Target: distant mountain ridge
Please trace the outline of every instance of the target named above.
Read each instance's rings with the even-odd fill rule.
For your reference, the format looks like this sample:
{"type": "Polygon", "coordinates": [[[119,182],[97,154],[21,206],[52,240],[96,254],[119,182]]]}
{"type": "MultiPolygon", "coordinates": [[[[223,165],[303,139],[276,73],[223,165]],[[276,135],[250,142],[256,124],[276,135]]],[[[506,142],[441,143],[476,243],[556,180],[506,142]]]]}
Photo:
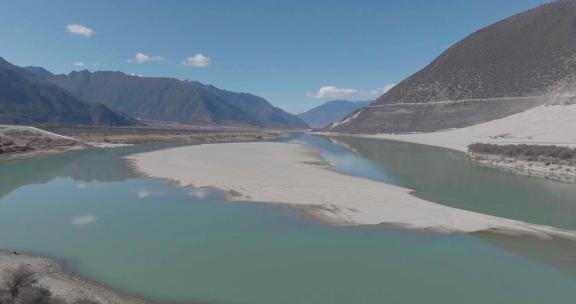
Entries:
{"type": "Polygon", "coordinates": [[[290,114],[279,108],[271,105],[268,101],[261,97],[248,93],[241,93],[224,90],[211,85],[206,85],[199,82],[192,82],[197,86],[202,88],[238,107],[248,114],[260,124],[265,126],[282,128],[283,127],[306,129],[309,127],[304,121],[295,115],[290,114]]]}
{"type": "Polygon", "coordinates": [[[222,90],[212,86],[193,81],[182,81],[174,78],[144,77],[130,75],[120,72],[101,71],[97,72],[90,72],[86,70],[57,75],[51,74],[47,75],[36,68],[31,68],[42,74],[45,79],[63,88],[87,102],[105,104],[111,108],[128,114],[141,119],[174,122],[197,125],[246,125],[277,128],[303,129],[308,127],[304,121],[271,105],[263,98],[247,93],[238,93],[222,90]]]}
{"type": "Polygon", "coordinates": [[[340,120],[349,114],[370,104],[373,101],[360,101],[338,100],[332,100],[298,115],[297,116],[304,120],[310,126],[314,128],[322,128],[327,126],[332,123],[340,120]]]}
{"type": "Polygon", "coordinates": [[[65,90],[37,76],[40,70],[33,74],[26,69],[11,64],[0,57],[0,124],[67,124],[113,126],[125,126],[137,124],[136,121],[114,112],[104,105],[100,104],[86,104],[65,90]]]}
{"type": "Polygon", "coordinates": [[[358,111],[330,128],[335,131],[352,132],[401,132],[432,131],[440,129],[461,127],[507,116],[547,102],[549,97],[576,94],[576,16],[576,0],[562,0],[546,4],[502,20],[477,31],[450,47],[426,67],[401,82],[379,98],[367,109],[358,111]],[[441,101],[463,101],[449,104],[434,104],[441,101]]]}

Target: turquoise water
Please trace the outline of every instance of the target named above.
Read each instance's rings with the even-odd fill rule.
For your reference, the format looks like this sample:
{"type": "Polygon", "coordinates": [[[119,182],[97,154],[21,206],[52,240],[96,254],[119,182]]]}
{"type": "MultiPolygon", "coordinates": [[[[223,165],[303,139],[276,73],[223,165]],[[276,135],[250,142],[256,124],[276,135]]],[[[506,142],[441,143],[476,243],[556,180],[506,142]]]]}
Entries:
{"type": "MultiPolygon", "coordinates": [[[[358,172],[346,170],[351,174],[369,177],[373,179],[395,184],[415,190],[415,195],[424,199],[463,209],[567,229],[576,230],[576,185],[572,183],[564,183],[533,177],[523,176],[491,168],[479,166],[467,160],[463,153],[427,146],[373,139],[346,137],[332,138],[334,144],[324,148],[325,154],[334,155],[337,163],[340,154],[345,154],[354,168],[368,167],[370,171],[362,169],[358,172]],[[360,161],[361,166],[354,165],[360,161]]],[[[312,138],[315,145],[320,147],[327,145],[325,138],[312,138]]]]}
{"type": "MultiPolygon", "coordinates": [[[[0,248],[21,250],[61,258],[81,274],[122,291],[160,301],[225,303],[571,303],[576,296],[576,280],[572,243],[480,234],[444,236],[400,230],[364,227],[352,228],[325,226],[292,209],[261,204],[225,202],[218,192],[173,187],[161,181],[134,176],[121,160],[121,156],[143,149],[153,149],[158,147],[132,147],[122,149],[82,151],[39,160],[20,161],[0,164],[0,248]]],[[[293,141],[304,141],[323,149],[325,156],[342,171],[402,185],[412,180],[420,180],[415,170],[402,174],[372,156],[394,152],[394,147],[378,147],[378,151],[361,151],[357,142],[355,148],[358,154],[351,153],[341,145],[322,138],[305,136],[287,139],[293,141]]],[[[455,158],[452,167],[466,160],[455,158]]]]}

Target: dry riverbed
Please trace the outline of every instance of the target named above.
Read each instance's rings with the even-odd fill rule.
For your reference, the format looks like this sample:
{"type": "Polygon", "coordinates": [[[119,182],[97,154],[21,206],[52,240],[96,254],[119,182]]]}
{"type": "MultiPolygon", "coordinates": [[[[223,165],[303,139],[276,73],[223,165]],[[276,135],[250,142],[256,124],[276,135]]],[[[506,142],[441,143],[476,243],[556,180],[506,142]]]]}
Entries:
{"type": "Polygon", "coordinates": [[[173,181],[182,186],[201,187],[214,187],[229,193],[230,200],[287,204],[304,209],[316,216],[340,225],[386,225],[448,233],[467,233],[483,231],[492,231],[510,234],[522,234],[546,238],[557,237],[576,238],[576,232],[568,231],[454,208],[427,201],[411,195],[411,190],[363,178],[346,175],[335,171],[322,159],[319,151],[305,145],[284,143],[258,142],[260,143],[241,143],[211,144],[174,148],[137,154],[128,157],[137,171],[144,175],[173,181]]]}

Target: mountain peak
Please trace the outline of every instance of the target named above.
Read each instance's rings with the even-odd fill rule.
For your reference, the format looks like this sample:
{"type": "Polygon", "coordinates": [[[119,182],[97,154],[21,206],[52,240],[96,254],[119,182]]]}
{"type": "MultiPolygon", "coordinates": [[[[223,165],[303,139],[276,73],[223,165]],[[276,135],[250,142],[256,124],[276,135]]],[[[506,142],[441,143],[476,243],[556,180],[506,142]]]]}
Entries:
{"type": "Polygon", "coordinates": [[[51,72],[41,67],[33,66],[26,66],[28,67],[24,67],[24,69],[41,78],[49,77],[50,76],[54,74],[51,72]]]}
{"type": "Polygon", "coordinates": [[[56,124],[99,125],[117,126],[132,125],[133,121],[115,113],[103,105],[96,105],[86,104],[65,90],[45,80],[53,74],[42,68],[34,67],[21,68],[2,60],[0,64],[0,108],[2,112],[0,116],[0,123],[11,124],[41,124],[45,123],[56,124]],[[47,75],[45,79],[36,75],[47,75]]]}
{"type": "Polygon", "coordinates": [[[64,75],[53,75],[49,80],[53,83],[67,90],[73,94],[88,102],[105,104],[111,108],[133,116],[156,121],[168,121],[194,125],[238,125],[280,128],[307,128],[306,124],[300,119],[270,105],[266,100],[253,95],[226,91],[213,86],[190,80],[179,80],[175,78],[157,77],[142,77],[130,75],[121,72],[105,71],[91,72],[85,70],[64,75]]]}
{"type": "Polygon", "coordinates": [[[546,96],[576,93],[576,40],[574,36],[576,29],[576,0],[560,0],[534,8],[494,23],[471,34],[449,48],[424,68],[401,82],[376,100],[373,106],[339,124],[332,130],[362,132],[420,132],[461,127],[507,116],[547,102],[546,96]],[[440,105],[451,102],[454,106],[449,111],[440,105]]]}
{"type": "Polygon", "coordinates": [[[355,111],[368,105],[371,101],[360,101],[338,100],[332,100],[311,109],[303,113],[297,115],[310,125],[312,128],[322,128],[327,126],[333,122],[338,121],[347,115],[355,111]]]}

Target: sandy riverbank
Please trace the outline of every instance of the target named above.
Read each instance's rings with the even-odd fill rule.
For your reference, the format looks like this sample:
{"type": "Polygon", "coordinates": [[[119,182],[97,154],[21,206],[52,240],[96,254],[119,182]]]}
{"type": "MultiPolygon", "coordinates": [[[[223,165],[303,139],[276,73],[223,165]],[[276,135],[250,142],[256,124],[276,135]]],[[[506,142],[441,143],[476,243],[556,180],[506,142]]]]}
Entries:
{"type": "MultiPolygon", "coordinates": [[[[464,152],[468,152],[468,145],[473,143],[554,145],[572,147],[576,147],[576,121],[576,105],[543,105],[507,117],[468,127],[457,129],[426,133],[396,134],[354,134],[319,132],[314,134],[327,135],[335,137],[346,136],[392,140],[441,147],[464,152]]],[[[510,171],[519,174],[546,178],[566,182],[574,182],[574,168],[570,166],[550,166],[542,163],[495,157],[486,155],[482,157],[472,157],[478,164],[510,171]]]]}
{"type": "Polygon", "coordinates": [[[270,138],[285,136],[285,132],[275,130],[233,129],[163,128],[142,127],[136,128],[90,127],[73,126],[49,127],[52,132],[29,126],[11,125],[0,125],[0,161],[19,160],[37,158],[73,151],[83,150],[89,148],[114,148],[137,144],[160,142],[165,143],[186,143],[195,144],[215,142],[232,142],[253,141],[270,138]],[[63,135],[55,132],[62,132],[63,135]],[[6,147],[9,143],[10,147],[6,147]]]}
{"type": "Polygon", "coordinates": [[[22,264],[27,266],[36,273],[39,279],[39,284],[50,290],[54,296],[67,300],[70,303],[78,299],[91,299],[103,304],[139,304],[150,303],[143,300],[122,295],[113,290],[88,280],[83,279],[68,271],[59,263],[49,258],[39,257],[21,254],[16,254],[12,252],[0,251],[0,275],[7,269],[15,267],[22,264]]]}
{"type": "Polygon", "coordinates": [[[214,187],[230,193],[230,199],[237,201],[247,200],[251,201],[288,204],[305,208],[315,215],[337,224],[348,225],[368,225],[383,224],[448,233],[464,233],[482,231],[497,231],[507,233],[533,235],[541,237],[557,236],[575,238],[576,232],[566,231],[545,226],[526,223],[458,209],[441,205],[420,199],[410,194],[411,190],[371,180],[339,173],[331,169],[321,157],[318,151],[306,145],[282,143],[259,142],[261,143],[239,143],[213,144],[175,148],[132,155],[128,157],[138,171],[145,175],[174,181],[183,186],[206,187],[214,187]]]}
{"type": "Polygon", "coordinates": [[[466,152],[468,146],[472,143],[515,144],[543,144],[576,147],[576,105],[546,105],[536,107],[526,111],[503,118],[468,127],[457,129],[426,133],[400,134],[355,134],[321,133],[337,136],[350,136],[393,140],[442,147],[466,152]]]}

